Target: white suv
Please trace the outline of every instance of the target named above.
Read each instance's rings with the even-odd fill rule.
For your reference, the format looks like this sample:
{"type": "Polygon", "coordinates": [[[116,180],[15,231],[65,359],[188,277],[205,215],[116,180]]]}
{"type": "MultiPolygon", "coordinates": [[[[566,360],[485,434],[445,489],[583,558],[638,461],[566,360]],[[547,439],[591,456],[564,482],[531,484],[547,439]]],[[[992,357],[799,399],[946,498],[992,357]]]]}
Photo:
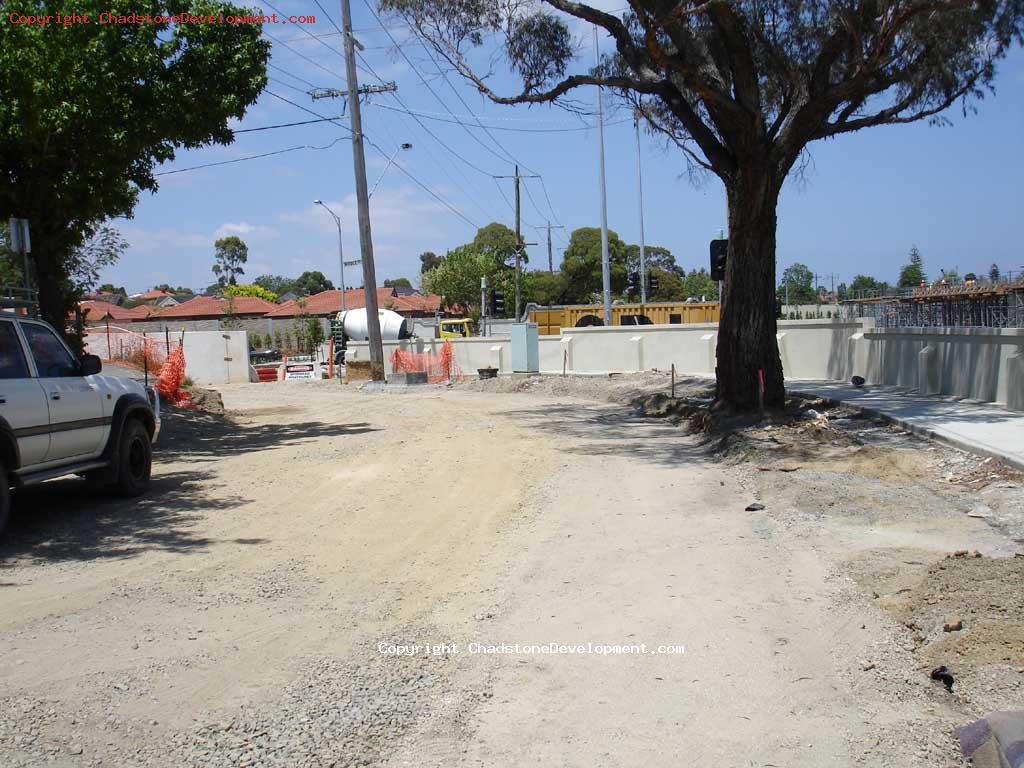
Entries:
{"type": "Polygon", "coordinates": [[[158,393],[133,379],[100,375],[100,358],[90,354],[78,359],[49,324],[22,316],[0,311],[0,532],[9,518],[11,488],[39,483],[62,475],[77,474],[113,488],[122,495],[135,496],[147,490],[151,471],[152,449],[161,425],[158,393]]]}

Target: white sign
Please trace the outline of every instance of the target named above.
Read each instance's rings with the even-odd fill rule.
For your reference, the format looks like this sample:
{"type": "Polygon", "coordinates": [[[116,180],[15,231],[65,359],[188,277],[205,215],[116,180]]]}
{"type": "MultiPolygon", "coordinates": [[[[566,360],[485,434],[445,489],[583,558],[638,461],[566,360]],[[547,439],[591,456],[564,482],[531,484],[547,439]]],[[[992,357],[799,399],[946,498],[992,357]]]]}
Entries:
{"type": "Polygon", "coordinates": [[[286,381],[291,380],[317,380],[321,379],[320,363],[311,361],[310,362],[288,363],[285,367],[285,373],[284,378],[286,381]]]}

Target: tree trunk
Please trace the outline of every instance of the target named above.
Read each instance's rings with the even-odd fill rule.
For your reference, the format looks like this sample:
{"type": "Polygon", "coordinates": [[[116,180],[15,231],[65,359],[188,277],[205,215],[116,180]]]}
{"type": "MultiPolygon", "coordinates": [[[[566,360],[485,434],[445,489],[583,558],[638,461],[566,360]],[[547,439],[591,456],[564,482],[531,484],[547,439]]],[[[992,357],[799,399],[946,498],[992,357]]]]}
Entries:
{"type": "Polygon", "coordinates": [[[727,187],[729,215],[729,243],[717,347],[717,403],[739,411],[757,411],[760,404],[767,408],[782,408],[785,398],[783,372],[776,339],[776,307],[775,292],[777,203],[781,183],[764,167],[745,167],[727,187]]]}
{"type": "Polygon", "coordinates": [[[36,273],[36,285],[39,296],[39,308],[41,317],[55,328],[62,336],[66,336],[66,327],[68,323],[68,299],[65,293],[67,283],[66,279],[63,255],[68,247],[60,236],[52,236],[40,226],[32,233],[32,255],[36,273]]]}

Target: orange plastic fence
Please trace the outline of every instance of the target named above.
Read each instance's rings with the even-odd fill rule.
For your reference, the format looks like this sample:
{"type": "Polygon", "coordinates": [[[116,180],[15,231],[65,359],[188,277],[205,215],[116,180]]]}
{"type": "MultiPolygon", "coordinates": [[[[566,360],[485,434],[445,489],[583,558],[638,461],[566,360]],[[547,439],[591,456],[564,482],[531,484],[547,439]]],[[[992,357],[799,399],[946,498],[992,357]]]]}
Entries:
{"type": "Polygon", "coordinates": [[[180,346],[171,352],[159,373],[155,386],[162,399],[180,406],[190,404],[189,394],[180,389],[185,377],[185,359],[183,350],[180,346]]]}
{"type": "Polygon", "coordinates": [[[172,337],[143,335],[120,327],[88,327],[83,338],[86,351],[97,355],[107,362],[133,367],[139,370],[148,369],[151,374],[156,375],[171,352],[180,346],[180,341],[172,337]]]}
{"type": "Polygon", "coordinates": [[[454,353],[453,345],[447,340],[437,354],[431,352],[419,353],[396,347],[391,358],[392,368],[395,373],[412,373],[425,372],[429,383],[440,383],[448,381],[460,381],[462,377],[462,372],[454,353]]]}

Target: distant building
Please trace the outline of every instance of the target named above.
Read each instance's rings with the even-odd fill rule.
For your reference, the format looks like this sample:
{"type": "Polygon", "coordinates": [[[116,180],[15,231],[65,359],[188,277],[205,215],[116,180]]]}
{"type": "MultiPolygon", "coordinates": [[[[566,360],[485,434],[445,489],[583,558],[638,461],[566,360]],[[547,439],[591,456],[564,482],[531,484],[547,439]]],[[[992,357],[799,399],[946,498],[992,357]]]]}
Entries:
{"type": "Polygon", "coordinates": [[[263,317],[279,306],[258,297],[239,296],[229,299],[217,297],[198,296],[179,304],[154,312],[153,319],[161,320],[219,320],[227,318],[246,319],[263,317]]]}
{"type": "MultiPolygon", "coordinates": [[[[425,295],[414,293],[400,296],[398,287],[377,288],[377,298],[379,309],[389,309],[408,318],[433,317],[441,310],[441,297],[437,295],[425,295]]],[[[336,289],[285,302],[266,315],[267,319],[290,318],[305,316],[332,318],[341,308],[341,291],[336,289]]],[[[365,306],[365,297],[363,289],[350,289],[345,291],[345,309],[357,309],[365,306]]]]}

